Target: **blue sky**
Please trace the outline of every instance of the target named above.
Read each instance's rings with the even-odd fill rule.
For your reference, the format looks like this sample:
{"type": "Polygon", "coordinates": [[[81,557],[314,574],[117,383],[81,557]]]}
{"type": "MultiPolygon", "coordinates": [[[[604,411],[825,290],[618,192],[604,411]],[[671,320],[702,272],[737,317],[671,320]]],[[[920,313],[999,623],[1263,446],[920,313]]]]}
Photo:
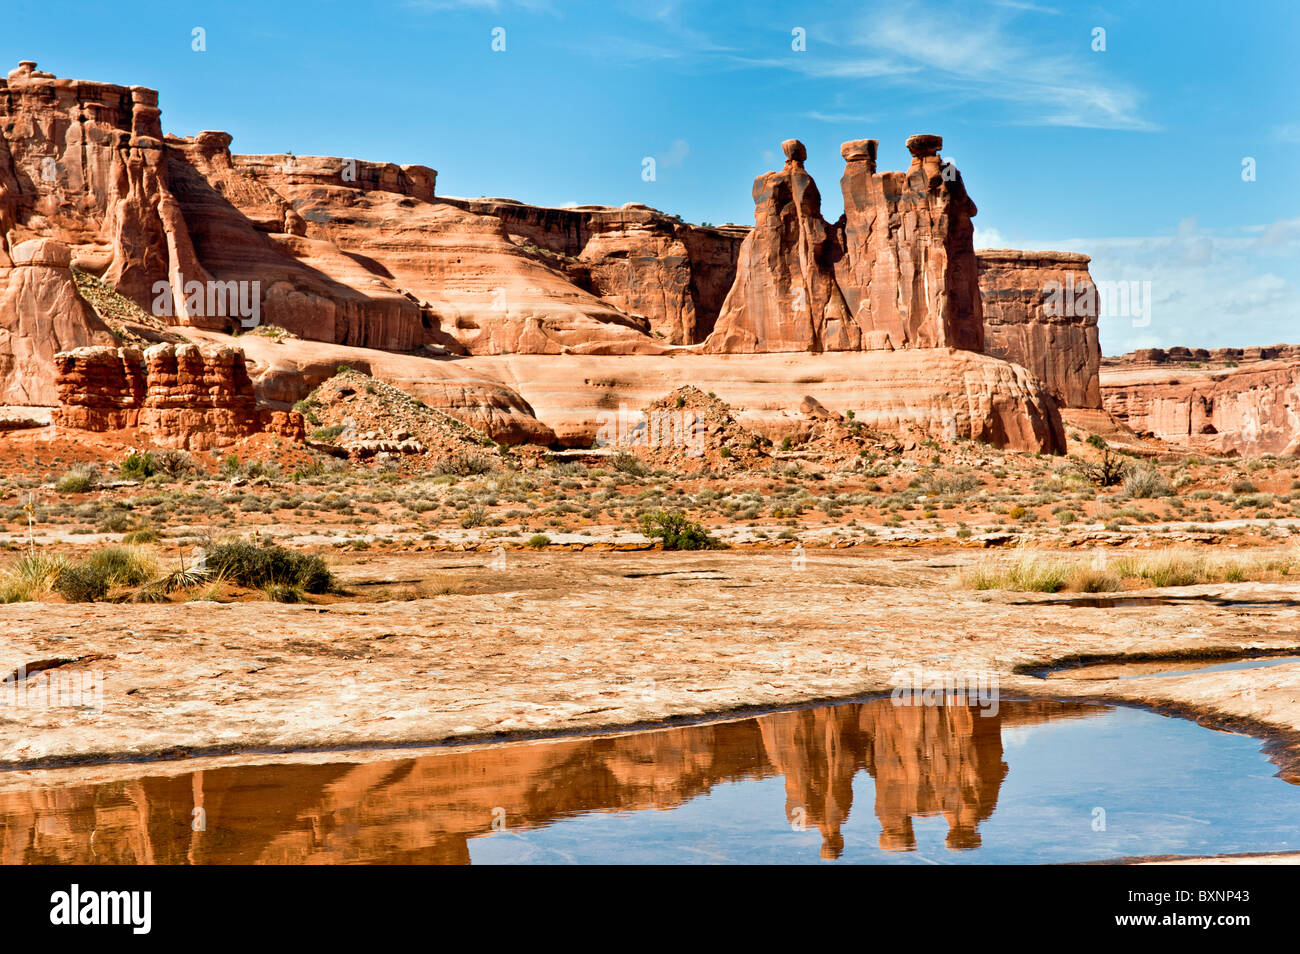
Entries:
{"type": "Polygon", "coordinates": [[[1143,346],[1218,346],[1300,341],[1300,190],[1294,170],[1300,135],[1299,5],[1287,0],[1075,3],[1034,0],[810,4],[528,0],[269,0],[216,3],[137,2],[114,4],[6,0],[0,63],[32,58],[57,75],[159,88],[165,130],[186,136],[204,128],[230,131],[235,151],[336,155],[433,166],[442,195],[504,195],[539,204],[644,202],[692,221],[752,223],[751,178],[780,164],[779,141],[795,136],[806,142],[828,220],[840,215],[841,141],[879,138],[881,168],[905,168],[908,134],[940,133],[979,207],[977,243],[987,247],[1053,248],[1089,252],[1097,280],[1151,282],[1151,320],[1104,315],[1101,335],[1106,354],[1143,346]],[[641,178],[645,156],[656,159],[655,181],[641,178]],[[205,30],[206,51],[192,50],[195,27],[205,30]],[[505,51],[492,50],[495,28],[504,29],[505,51]],[[1254,159],[1255,181],[1242,181],[1246,158],[1254,159]],[[1105,30],[1105,51],[1093,50],[1097,28],[1105,30]]]}

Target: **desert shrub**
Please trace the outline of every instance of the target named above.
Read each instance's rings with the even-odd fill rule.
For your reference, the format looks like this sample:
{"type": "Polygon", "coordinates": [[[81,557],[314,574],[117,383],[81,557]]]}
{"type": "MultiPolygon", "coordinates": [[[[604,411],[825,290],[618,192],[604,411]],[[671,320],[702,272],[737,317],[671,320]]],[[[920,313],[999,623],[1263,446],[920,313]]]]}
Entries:
{"type": "Polygon", "coordinates": [[[1125,479],[1127,468],[1125,462],[1116,455],[1112,454],[1109,449],[1105,449],[1100,460],[1094,464],[1085,464],[1082,468],[1082,473],[1087,479],[1101,487],[1109,487],[1118,485],[1125,479]]]}
{"type": "Polygon", "coordinates": [[[150,581],[156,574],[156,562],[150,553],[137,546],[113,546],[96,551],[76,563],[66,564],[59,570],[52,583],[52,589],[69,602],[92,602],[105,598],[112,589],[119,587],[138,587],[150,581]]]}
{"type": "Polygon", "coordinates": [[[303,601],[304,593],[302,587],[281,583],[273,583],[263,587],[263,592],[269,600],[281,603],[298,603],[303,601]]]}
{"type": "Polygon", "coordinates": [[[430,469],[430,473],[437,475],[443,475],[463,477],[486,474],[493,470],[492,462],[487,458],[471,451],[459,451],[435,463],[430,469]]]}
{"type": "Polygon", "coordinates": [[[0,573],[0,603],[24,602],[41,599],[53,591],[53,583],[66,565],[66,561],[61,557],[30,553],[19,558],[9,567],[0,573]]]}
{"type": "Polygon", "coordinates": [[[122,541],[125,544],[140,544],[156,542],[161,539],[161,535],[157,530],[148,527],[144,527],[125,534],[122,541]]]}
{"type": "Polygon", "coordinates": [[[537,533],[531,536],[526,542],[526,546],[535,549],[542,549],[551,544],[551,539],[544,534],[537,533]]]}
{"type": "Polygon", "coordinates": [[[187,451],[176,449],[163,449],[154,454],[157,471],[167,477],[174,479],[196,472],[198,468],[192,456],[187,451]]]}
{"type": "Polygon", "coordinates": [[[634,454],[627,452],[620,452],[611,458],[611,464],[615,471],[626,475],[639,477],[646,475],[646,468],[634,454]]]}
{"type": "Polygon", "coordinates": [[[65,566],[54,580],[53,589],[69,603],[94,602],[106,596],[109,590],[108,578],[100,569],[83,564],[65,566]]]}
{"type": "Polygon", "coordinates": [[[686,515],[680,511],[669,511],[655,510],[642,515],[639,522],[642,534],[650,539],[660,538],[665,550],[688,550],[711,549],[717,546],[717,542],[710,536],[701,524],[686,519],[686,515]]]}
{"type": "Polygon", "coordinates": [[[1238,494],[1252,494],[1258,492],[1258,487],[1249,479],[1244,478],[1234,481],[1231,487],[1232,492],[1238,494]]]}
{"type": "Polygon", "coordinates": [[[1172,496],[1174,491],[1156,467],[1149,465],[1129,467],[1123,481],[1123,488],[1127,496],[1137,499],[1172,496]]]}
{"type": "Polygon", "coordinates": [[[339,424],[329,426],[317,429],[311,432],[310,436],[313,440],[325,442],[332,440],[342,434],[345,429],[345,425],[339,424]]]}
{"type": "Polygon", "coordinates": [[[93,490],[98,486],[100,477],[98,469],[91,465],[79,465],[66,472],[55,484],[56,491],[63,494],[74,493],[84,493],[93,490]]]}
{"type": "Polygon", "coordinates": [[[324,560],[317,555],[299,553],[274,544],[260,546],[245,540],[216,544],[207,552],[206,565],[209,572],[238,584],[260,589],[275,584],[299,587],[307,593],[326,593],[334,587],[333,575],[324,560]]]}
{"type": "Polygon", "coordinates": [[[1099,435],[1093,434],[1088,437],[1087,442],[1090,445],[1100,450],[1103,450],[1107,449],[1108,445],[1105,439],[1099,435]]]}
{"type": "Polygon", "coordinates": [[[122,478],[130,480],[144,480],[158,472],[159,466],[156,455],[149,451],[141,451],[131,450],[119,465],[119,471],[122,478]]]}

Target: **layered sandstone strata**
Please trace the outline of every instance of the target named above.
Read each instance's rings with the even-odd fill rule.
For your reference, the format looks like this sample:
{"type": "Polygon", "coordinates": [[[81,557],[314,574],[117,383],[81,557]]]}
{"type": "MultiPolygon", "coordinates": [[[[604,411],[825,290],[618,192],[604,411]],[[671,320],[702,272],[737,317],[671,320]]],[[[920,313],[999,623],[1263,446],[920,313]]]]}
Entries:
{"type": "Polygon", "coordinates": [[[735,277],[738,250],[749,228],[733,225],[715,227],[692,225],[637,202],[618,207],[584,206],[557,209],[534,206],[507,199],[459,199],[443,197],[443,201],[501,220],[511,240],[526,248],[536,248],[577,283],[632,317],[645,321],[651,335],[664,343],[685,345],[702,342],[711,331],[735,277]]]}
{"type": "MultiPolygon", "coordinates": [[[[556,354],[571,350],[593,353],[655,353],[665,350],[650,334],[649,320],[629,315],[573,281],[563,270],[512,241],[502,220],[418,193],[362,189],[341,175],[349,160],[279,156],[226,156],[236,180],[271,190],[293,209],[303,222],[301,237],[271,236],[284,251],[322,273],[337,277],[345,271],[344,263],[361,274],[344,280],[371,296],[392,295],[411,315],[404,326],[421,340],[455,353],[521,353],[556,354]],[[327,175],[321,167],[341,171],[327,175]]],[[[366,346],[366,341],[312,332],[310,311],[291,319],[308,337],[366,346]]],[[[270,299],[263,308],[275,324],[282,309],[270,299]]],[[[222,194],[234,195],[233,185],[222,194]]]]}
{"type": "Polygon", "coordinates": [[[1213,453],[1237,453],[1245,456],[1300,453],[1300,356],[1251,361],[1237,365],[1206,368],[1156,362],[1142,362],[1133,367],[1119,362],[1103,366],[1100,378],[1102,399],[1106,410],[1138,434],[1213,453]]]}
{"type": "Polygon", "coordinates": [[[620,408],[639,409],[679,387],[702,382],[733,409],[740,424],[775,440],[800,434],[807,423],[797,409],[807,395],[837,414],[851,412],[868,429],[892,433],[908,432],[938,440],[976,440],[1018,450],[1064,453],[1065,439],[1060,413],[1052,396],[1022,367],[969,351],[939,348],[883,352],[824,353],[812,365],[807,355],[794,353],[716,355],[681,353],[668,357],[628,356],[613,362],[596,357],[571,355],[557,361],[540,356],[476,356],[455,362],[476,375],[509,383],[562,442],[572,446],[589,446],[620,408]]]}
{"type": "Polygon", "coordinates": [[[1100,353],[1096,291],[1088,270],[1089,257],[1081,254],[1049,251],[983,250],[978,252],[979,280],[982,297],[985,352],[1025,367],[1044,383],[1063,407],[1096,409],[1102,406],[1099,379],[1100,353]]]}
{"type": "Polygon", "coordinates": [[[954,164],[941,160],[942,137],[918,134],[906,140],[912,160],[906,172],[876,172],[876,140],[846,142],[841,149],[846,166],[841,182],[844,201],[844,256],[836,265],[836,274],[846,300],[868,340],[883,340],[891,348],[946,347],[983,352],[983,320],[972,221],[977,211],[954,164]]]}
{"type": "MultiPolygon", "coordinates": [[[[209,278],[198,261],[169,184],[156,90],[57,78],[25,60],[0,85],[0,244],[14,245],[31,238],[54,238],[72,247],[74,263],[104,278],[119,292],[146,309],[156,297],[156,282],[176,281],[181,276],[203,282],[209,278]]],[[[184,297],[179,295],[173,306],[180,322],[189,321],[184,297]]]]}
{"type": "Polygon", "coordinates": [[[79,296],[70,268],[71,252],[65,245],[51,239],[36,239],[17,244],[11,251],[12,268],[0,266],[0,405],[54,405],[57,401],[55,354],[61,351],[93,345],[111,345],[115,340],[110,330],[79,296]]]}
{"type": "Polygon", "coordinates": [[[156,344],[144,350],[103,347],[79,348],[56,355],[59,405],[53,417],[56,425],[79,430],[104,431],[138,428],[142,436],[157,446],[202,450],[229,445],[252,434],[267,431],[292,439],[303,439],[303,420],[298,413],[258,409],[243,353],[237,349],[218,346],[156,344]]]}
{"type": "Polygon", "coordinates": [[[797,139],[782,143],[787,160],[783,168],[754,180],[755,226],[742,245],[736,279],[705,350],[715,352],[886,350],[941,347],[983,351],[983,323],[971,219],[977,212],[955,167],[940,160],[941,137],[924,135],[907,139],[912,161],[907,172],[876,172],[876,140],[854,140],[841,147],[847,165],[841,182],[845,213],[833,227],[822,218],[820,194],[804,167],[806,148],[797,139]]]}

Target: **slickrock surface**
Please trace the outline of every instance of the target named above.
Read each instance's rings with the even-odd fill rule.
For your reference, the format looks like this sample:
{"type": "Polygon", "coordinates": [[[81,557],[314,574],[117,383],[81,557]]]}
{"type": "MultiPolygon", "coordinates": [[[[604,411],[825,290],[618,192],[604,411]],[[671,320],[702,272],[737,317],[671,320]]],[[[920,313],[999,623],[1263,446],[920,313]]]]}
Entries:
{"type": "Polygon", "coordinates": [[[106,347],[79,348],[54,356],[58,372],[59,406],[53,415],[56,425],[77,430],[108,431],[135,428],[157,446],[201,450],[228,445],[262,430],[300,441],[303,436],[302,418],[298,413],[258,409],[243,352],[231,347],[161,343],[143,350],[106,347]]]}
{"type": "Polygon", "coordinates": [[[1293,454],[1300,450],[1300,357],[1283,358],[1248,361],[1237,367],[1194,367],[1187,364],[1144,363],[1132,368],[1118,362],[1103,366],[1100,378],[1102,398],[1107,411],[1137,433],[1212,453],[1238,453],[1246,457],[1267,454],[1293,454]]]}
{"type": "Polygon", "coordinates": [[[482,376],[510,383],[560,439],[574,446],[589,446],[607,413],[626,407],[635,411],[678,386],[703,382],[736,412],[738,422],[775,441],[807,427],[800,406],[805,396],[814,395],[825,407],[841,414],[851,409],[866,428],[893,433],[909,431],[944,440],[973,439],[1015,449],[1051,452],[1064,451],[1065,437],[1055,401],[1024,368],[972,352],[935,348],[885,352],[839,352],[815,356],[801,353],[738,355],[677,354],[667,359],[632,355],[613,360],[569,354],[557,360],[538,356],[478,356],[453,363],[482,376]]]}
{"type": "Polygon", "coordinates": [[[979,250],[978,258],[986,353],[1026,367],[1047,386],[1062,407],[1097,409],[1102,406],[1099,379],[1100,356],[1096,291],[1088,271],[1089,256],[1074,253],[1007,250],[979,250]]]}
{"type": "Polygon", "coordinates": [[[12,267],[0,267],[0,404],[27,405],[55,405],[58,400],[55,353],[93,345],[110,346],[116,342],[111,330],[80,297],[70,268],[71,254],[66,246],[51,239],[34,239],[15,245],[11,251],[12,267]]]}
{"type": "MultiPolygon", "coordinates": [[[[481,592],[392,603],[115,605],[12,604],[0,607],[7,636],[0,658],[5,673],[34,660],[95,654],[104,657],[77,665],[105,672],[103,711],[7,707],[0,761],[14,765],[190,753],[432,741],[587,729],[885,691],[901,667],[999,673],[1001,693],[1144,703],[1271,738],[1285,773],[1294,778],[1300,711],[1300,665],[1110,682],[1036,679],[1013,671],[1078,656],[1205,655],[1243,648],[1293,649],[1300,645],[1300,585],[1238,584],[1149,592],[1179,598],[1174,604],[1098,609],[1053,598],[952,590],[949,580],[962,554],[911,550],[903,554],[808,553],[802,565],[789,553],[511,554],[505,570],[465,554],[373,556],[343,570],[348,583],[418,578],[482,583],[481,592]],[[1216,594],[1221,603],[1195,599],[1196,594],[1216,594]]],[[[27,784],[21,773],[5,772],[0,785],[27,784]]]]}

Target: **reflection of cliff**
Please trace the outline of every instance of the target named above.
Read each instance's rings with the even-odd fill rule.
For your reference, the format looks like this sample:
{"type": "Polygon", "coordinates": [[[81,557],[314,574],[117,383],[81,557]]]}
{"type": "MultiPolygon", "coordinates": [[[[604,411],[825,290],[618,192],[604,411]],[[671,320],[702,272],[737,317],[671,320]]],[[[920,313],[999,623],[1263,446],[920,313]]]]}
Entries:
{"type": "Polygon", "coordinates": [[[998,716],[987,718],[965,706],[896,707],[888,700],[779,713],[743,721],[611,737],[440,753],[386,762],[274,765],[213,769],[175,776],[149,776],[91,786],[0,793],[0,863],[339,863],[367,861],[398,863],[469,863],[468,839],[491,832],[495,817],[509,829],[537,827],[585,812],[673,808],[725,781],[784,775],[788,818],[817,826],[823,835],[822,857],[838,857],[844,845],[840,831],[852,807],[852,779],[861,768],[874,776],[882,848],[911,849],[913,816],[942,814],[949,824],[948,846],[956,850],[979,845],[978,825],[993,813],[1005,768],[999,728],[1103,711],[1098,707],[1052,703],[1003,703],[998,716]],[[196,806],[206,812],[206,831],[191,830],[196,806]]]}

